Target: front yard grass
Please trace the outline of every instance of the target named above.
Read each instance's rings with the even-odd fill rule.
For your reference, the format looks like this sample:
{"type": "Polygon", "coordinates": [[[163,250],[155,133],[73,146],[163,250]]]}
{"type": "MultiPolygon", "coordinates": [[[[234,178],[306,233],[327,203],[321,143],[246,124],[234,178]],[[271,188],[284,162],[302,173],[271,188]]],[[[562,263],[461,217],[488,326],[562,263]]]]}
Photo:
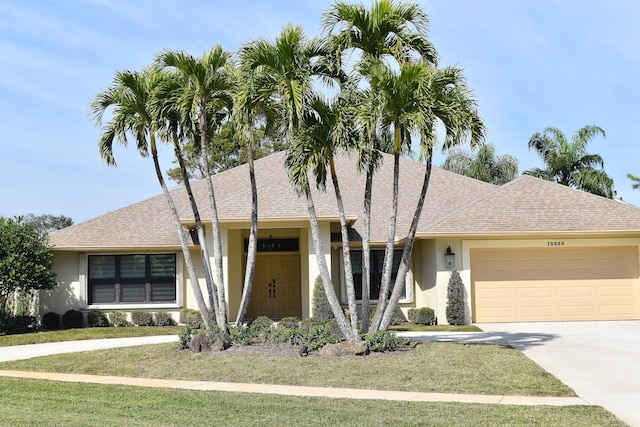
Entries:
{"type": "Polygon", "coordinates": [[[489,426],[579,426],[583,427],[624,426],[622,422],[600,407],[590,406],[557,407],[377,401],[373,400],[351,400],[324,398],[177,390],[75,383],[64,383],[36,380],[0,378],[0,387],[3,391],[0,426],[30,426],[53,425],[78,426],[111,425],[145,426],[210,425],[249,426],[370,426],[489,426]]]}
{"type": "Polygon", "coordinates": [[[198,354],[177,350],[177,344],[162,344],[58,355],[0,364],[0,369],[8,369],[154,378],[278,384],[452,393],[547,396],[575,396],[572,390],[513,348],[494,345],[435,342],[424,342],[414,350],[362,357],[334,358],[314,357],[289,357],[258,355],[250,357],[223,353],[219,355],[198,354]]]}

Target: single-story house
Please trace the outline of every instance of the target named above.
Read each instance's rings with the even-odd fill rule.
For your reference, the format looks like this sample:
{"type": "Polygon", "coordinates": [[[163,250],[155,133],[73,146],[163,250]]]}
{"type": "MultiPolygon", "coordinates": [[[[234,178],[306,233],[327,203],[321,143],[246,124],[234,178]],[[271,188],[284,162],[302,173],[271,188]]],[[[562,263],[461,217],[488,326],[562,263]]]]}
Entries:
{"type": "MultiPolygon", "coordinates": [[[[400,304],[404,315],[412,307],[432,307],[440,323],[446,323],[447,286],[453,270],[458,270],[466,288],[467,322],[495,322],[640,319],[640,208],[524,175],[505,185],[495,186],[434,167],[400,304]]],[[[166,311],[177,317],[181,308],[196,308],[171,214],[163,194],[52,233],[49,242],[54,246],[55,270],[61,286],[41,297],[41,314],[51,310],[60,313],[72,308],[85,310],[166,311]]],[[[284,153],[280,152],[255,161],[259,198],[259,247],[248,318],[264,315],[274,318],[312,316],[312,289],[318,273],[316,258],[323,255],[330,266],[336,292],[346,306],[338,215],[333,187],[313,192],[325,253],[315,253],[310,230],[306,201],[293,191],[284,168],[284,153]]],[[[251,206],[248,166],[244,165],[213,176],[221,231],[225,287],[230,320],[235,320],[242,293],[251,206]]],[[[393,158],[387,155],[374,180],[372,207],[372,299],[377,299],[391,203],[393,158]]],[[[335,159],[352,240],[352,255],[356,284],[361,279],[361,247],[364,176],[357,172],[353,158],[341,157],[335,159]]],[[[406,159],[402,161],[396,247],[401,251],[414,211],[425,171],[423,165],[406,159]]],[[[205,180],[192,183],[211,247],[211,217],[205,180]]],[[[194,228],[194,218],[183,186],[172,191],[182,222],[187,229],[194,228]]],[[[201,274],[202,266],[197,246],[191,241],[195,261],[201,274]]]]}

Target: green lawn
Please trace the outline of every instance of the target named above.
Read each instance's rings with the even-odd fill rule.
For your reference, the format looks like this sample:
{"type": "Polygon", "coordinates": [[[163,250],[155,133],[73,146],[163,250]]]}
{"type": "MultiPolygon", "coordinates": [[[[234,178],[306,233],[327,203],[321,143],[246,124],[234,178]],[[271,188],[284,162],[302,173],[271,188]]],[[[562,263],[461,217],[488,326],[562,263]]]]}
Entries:
{"type": "Polygon", "coordinates": [[[588,427],[625,426],[603,408],[589,406],[556,407],[375,401],[249,394],[142,388],[87,384],[62,383],[34,380],[0,378],[2,393],[2,411],[0,426],[40,426],[44,425],[87,426],[105,425],[120,426],[174,426],[197,425],[242,426],[377,426],[570,426],[588,427]]]}
{"type": "MultiPolygon", "coordinates": [[[[603,408],[592,406],[557,407],[374,401],[336,399],[143,388],[5,378],[0,378],[2,397],[0,426],[61,425],[154,425],[231,425],[235,426],[384,425],[474,426],[478,425],[577,426],[624,426],[621,422],[603,408]]],[[[427,342],[408,352],[397,352],[390,355],[331,359],[318,357],[242,356],[229,352],[214,356],[177,350],[177,344],[163,344],[43,357],[30,360],[0,363],[0,369],[11,369],[162,378],[170,378],[415,391],[544,396],[574,396],[573,391],[513,348],[494,345],[427,342]]],[[[86,338],[101,337],[110,330],[148,331],[141,328],[102,328],[76,331],[91,335],[86,338]]],[[[0,343],[7,339],[12,337],[0,337],[0,343]]]]}

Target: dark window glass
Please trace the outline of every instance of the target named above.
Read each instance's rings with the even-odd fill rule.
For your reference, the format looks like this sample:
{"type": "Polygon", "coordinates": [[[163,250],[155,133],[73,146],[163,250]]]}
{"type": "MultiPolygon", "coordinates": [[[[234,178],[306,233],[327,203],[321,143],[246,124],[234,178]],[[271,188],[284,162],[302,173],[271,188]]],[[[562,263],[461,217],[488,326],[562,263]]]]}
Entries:
{"type": "Polygon", "coordinates": [[[88,263],[89,304],[108,303],[112,304],[129,303],[145,303],[176,302],[176,254],[159,254],[147,255],[137,254],[135,255],[90,255],[88,263]]]}
{"type": "MultiPolygon", "coordinates": [[[[370,250],[370,299],[375,300],[379,299],[380,289],[382,278],[382,273],[384,262],[384,250],[370,250]]],[[[361,250],[352,250],[351,254],[353,277],[357,300],[362,300],[362,264],[363,262],[361,250]]],[[[402,250],[395,250],[393,259],[392,268],[391,287],[395,282],[402,254],[402,250]]],[[[401,298],[406,297],[406,287],[403,285],[401,298]]],[[[389,297],[391,292],[390,288],[389,297]]]]}

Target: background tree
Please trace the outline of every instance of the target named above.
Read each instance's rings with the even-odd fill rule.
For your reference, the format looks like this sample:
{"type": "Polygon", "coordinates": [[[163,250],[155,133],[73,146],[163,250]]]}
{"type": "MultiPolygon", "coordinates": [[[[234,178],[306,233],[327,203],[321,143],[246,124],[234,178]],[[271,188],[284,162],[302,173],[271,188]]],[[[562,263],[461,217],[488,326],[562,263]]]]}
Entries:
{"type": "Polygon", "coordinates": [[[605,197],[613,198],[613,179],[605,173],[603,160],[600,155],[587,153],[586,148],[591,139],[598,135],[605,137],[605,131],[596,125],[587,125],[577,131],[569,141],[560,129],[553,127],[546,127],[542,133],[538,132],[531,137],[528,143],[529,149],[534,149],[540,156],[545,166],[544,168],[535,168],[524,171],[523,173],[605,197]]]}
{"type": "Polygon", "coordinates": [[[518,172],[518,160],[513,156],[507,154],[496,156],[495,151],[495,146],[488,144],[479,148],[475,155],[470,151],[462,149],[452,150],[446,158],[442,168],[455,173],[497,185],[502,185],[515,179],[518,172]]]}
{"type": "Polygon", "coordinates": [[[30,225],[41,235],[73,225],[73,220],[69,217],[62,215],[58,216],[47,214],[36,215],[29,213],[23,217],[22,223],[30,225]]]}
{"type": "Polygon", "coordinates": [[[635,182],[632,184],[632,188],[635,189],[640,189],[640,177],[634,175],[628,172],[627,177],[631,180],[635,182]]]}
{"type": "Polygon", "coordinates": [[[8,296],[15,292],[30,292],[53,288],[56,284],[56,275],[51,270],[53,263],[53,255],[46,235],[40,233],[32,226],[26,223],[19,217],[15,219],[0,217],[0,317],[4,318],[6,314],[8,296]]]}

